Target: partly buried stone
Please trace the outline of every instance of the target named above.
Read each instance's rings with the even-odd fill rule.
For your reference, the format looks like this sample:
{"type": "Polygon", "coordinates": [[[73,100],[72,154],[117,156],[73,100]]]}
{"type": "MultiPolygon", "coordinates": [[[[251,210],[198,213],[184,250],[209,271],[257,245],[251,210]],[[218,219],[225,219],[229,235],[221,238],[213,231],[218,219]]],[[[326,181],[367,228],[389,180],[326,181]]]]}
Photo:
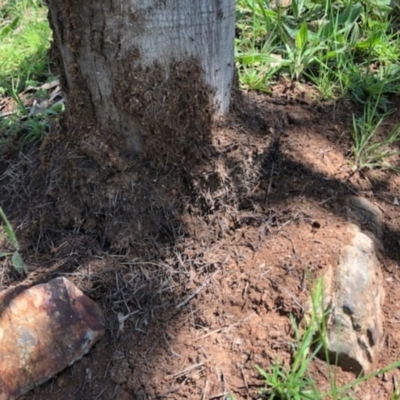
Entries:
{"type": "Polygon", "coordinates": [[[0,293],[0,400],[6,400],[15,399],[31,390],[35,386],[44,382],[65,368],[81,358],[104,333],[101,312],[97,305],[68,280],[64,278],[57,278],[47,283],[28,288],[18,287],[6,290],[0,293]]]}
{"type": "Polygon", "coordinates": [[[378,354],[383,336],[383,320],[382,307],[384,299],[383,281],[382,274],[375,250],[377,239],[364,233],[356,225],[350,224],[349,231],[353,234],[352,243],[343,247],[341,253],[338,264],[335,270],[329,269],[324,277],[324,297],[323,302],[325,310],[328,310],[327,324],[327,346],[332,362],[336,362],[345,370],[352,371],[357,374],[370,372],[378,354]]]}
{"type": "Polygon", "coordinates": [[[379,208],[366,198],[357,196],[348,196],[346,199],[346,205],[347,217],[349,221],[357,225],[364,231],[368,231],[373,233],[378,240],[382,240],[382,214],[379,208]]]}

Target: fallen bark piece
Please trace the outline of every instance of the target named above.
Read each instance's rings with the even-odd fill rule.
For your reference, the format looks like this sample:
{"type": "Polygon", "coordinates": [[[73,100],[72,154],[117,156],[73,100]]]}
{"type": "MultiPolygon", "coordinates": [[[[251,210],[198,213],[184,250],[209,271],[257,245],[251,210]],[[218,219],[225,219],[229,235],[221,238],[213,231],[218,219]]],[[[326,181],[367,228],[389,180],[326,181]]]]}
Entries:
{"type": "Polygon", "coordinates": [[[13,400],[26,393],[37,385],[46,381],[65,368],[81,358],[104,333],[101,312],[96,303],[82,293],[75,285],[65,278],[57,278],[45,284],[40,284],[28,289],[22,287],[18,287],[6,290],[0,293],[0,400],[13,400]]]}

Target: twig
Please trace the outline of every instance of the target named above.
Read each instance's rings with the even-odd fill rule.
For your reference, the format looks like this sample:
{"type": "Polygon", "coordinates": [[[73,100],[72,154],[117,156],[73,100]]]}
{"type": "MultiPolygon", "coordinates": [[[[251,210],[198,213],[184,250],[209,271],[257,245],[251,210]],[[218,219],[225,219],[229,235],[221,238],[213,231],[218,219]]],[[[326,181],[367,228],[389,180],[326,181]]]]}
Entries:
{"type": "Polygon", "coordinates": [[[202,400],[205,400],[206,398],[208,386],[208,380],[206,380],[203,392],[202,400]]]}
{"type": "Polygon", "coordinates": [[[226,380],[225,376],[223,372],[221,372],[221,373],[223,380],[224,387],[223,389],[224,393],[228,393],[227,388],[226,380]]]}
{"type": "Polygon", "coordinates": [[[95,398],[95,400],[100,399],[102,394],[103,394],[108,387],[108,383],[95,398]]]}
{"type": "Polygon", "coordinates": [[[249,316],[238,322],[237,323],[222,327],[212,331],[194,340],[196,341],[204,339],[216,333],[218,333],[222,331],[223,330],[238,326],[239,325],[244,322],[251,318],[255,314],[250,314],[249,316]]]}
{"type": "Polygon", "coordinates": [[[173,375],[173,378],[175,378],[183,376],[192,371],[198,368],[201,368],[204,364],[204,362],[199,362],[201,363],[194,364],[177,373],[173,375]]]}
{"type": "Polygon", "coordinates": [[[166,343],[169,348],[171,355],[172,355],[176,357],[180,357],[180,354],[174,351],[167,338],[165,332],[163,332],[163,337],[166,343]]]}
{"type": "Polygon", "coordinates": [[[269,197],[272,185],[274,169],[275,164],[276,163],[272,162],[271,170],[270,179],[268,187],[266,194],[264,203],[265,207],[267,207],[269,202],[269,197]]]}
{"type": "Polygon", "coordinates": [[[0,113],[0,118],[2,118],[13,115],[17,114],[17,111],[9,111],[11,112],[6,112],[0,113]]]}
{"type": "Polygon", "coordinates": [[[200,348],[200,349],[202,352],[207,361],[211,360],[210,359],[208,355],[202,345],[200,348]]]}
{"type": "Polygon", "coordinates": [[[280,284],[278,282],[271,278],[268,278],[271,282],[279,287],[287,293],[292,299],[296,305],[300,307],[301,310],[304,310],[304,307],[296,297],[296,296],[292,294],[290,290],[287,289],[287,288],[280,284]]]}
{"type": "Polygon", "coordinates": [[[239,367],[241,372],[242,378],[244,382],[246,389],[249,390],[249,389],[246,377],[242,366],[239,367]]]}
{"type": "Polygon", "coordinates": [[[209,280],[208,280],[201,285],[197,290],[190,295],[184,300],[175,307],[178,309],[184,306],[188,303],[195,297],[200,293],[200,291],[204,289],[210,282],[209,280]]]}
{"type": "Polygon", "coordinates": [[[227,396],[229,394],[226,392],[222,392],[220,393],[209,397],[209,400],[211,400],[227,396]]]}

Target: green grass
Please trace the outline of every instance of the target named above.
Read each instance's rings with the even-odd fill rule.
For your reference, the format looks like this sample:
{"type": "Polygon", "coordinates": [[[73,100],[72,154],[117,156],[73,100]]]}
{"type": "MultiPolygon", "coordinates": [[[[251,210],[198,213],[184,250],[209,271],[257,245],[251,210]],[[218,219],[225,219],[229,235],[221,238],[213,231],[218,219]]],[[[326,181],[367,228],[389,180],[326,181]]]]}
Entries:
{"type": "MultiPolygon", "coordinates": [[[[0,117],[0,149],[5,146],[11,140],[18,139],[20,147],[35,140],[42,140],[50,129],[51,117],[55,114],[55,110],[47,110],[42,114],[33,116],[32,110],[25,108],[25,101],[33,92],[27,95],[23,93],[28,87],[39,87],[41,84],[56,79],[50,70],[49,52],[51,36],[51,31],[47,19],[47,9],[42,0],[0,0],[0,97],[12,99],[15,105],[10,115],[0,117]]],[[[36,97],[41,94],[37,92],[33,95],[36,97]]]]}
{"type": "Polygon", "coordinates": [[[388,134],[378,139],[379,130],[388,112],[379,117],[378,109],[379,103],[379,96],[373,104],[370,100],[365,104],[362,116],[358,118],[353,114],[353,128],[351,133],[353,140],[353,171],[368,169],[379,168],[392,170],[398,173],[400,172],[400,166],[395,163],[391,163],[390,160],[395,157],[398,158],[400,155],[399,147],[400,141],[400,123],[390,130],[388,134]]]}
{"type": "Polygon", "coordinates": [[[18,92],[23,90],[33,81],[43,81],[50,75],[49,66],[48,50],[50,45],[51,31],[47,19],[47,10],[42,1],[36,0],[0,0],[0,94],[9,93],[11,88],[18,92]]]}
{"type": "Polygon", "coordinates": [[[391,108],[390,96],[400,93],[400,5],[391,5],[390,0],[343,1],[301,0],[284,1],[252,0],[237,0],[237,11],[236,59],[241,88],[268,92],[279,76],[285,76],[300,83],[311,83],[318,90],[320,99],[350,99],[356,104],[363,105],[366,113],[360,118],[355,118],[353,126],[349,126],[349,133],[354,141],[352,162],[357,170],[368,168],[388,168],[398,172],[397,167],[387,163],[398,153],[393,145],[398,143],[398,130],[397,126],[386,138],[378,139],[377,134],[381,125],[391,108]],[[373,110],[374,115],[368,115],[373,110]]]}
{"type": "MultiPolygon", "coordinates": [[[[349,98],[368,109],[379,111],[372,119],[368,116],[368,123],[362,121],[363,117],[355,118],[355,123],[348,128],[354,141],[352,162],[356,169],[387,167],[394,154],[393,144],[397,143],[397,128],[379,145],[376,135],[384,117],[390,113],[390,96],[400,92],[400,6],[392,5],[390,0],[342,1],[303,0],[281,1],[257,0],[236,0],[237,16],[236,59],[241,88],[267,92],[280,76],[314,85],[321,99],[334,99],[349,98]],[[287,2],[288,6],[277,6],[287,2]]],[[[18,112],[9,118],[0,118],[0,146],[11,137],[22,136],[21,145],[37,140],[42,140],[50,128],[52,114],[57,114],[60,110],[51,110],[40,116],[29,116],[20,95],[29,86],[37,86],[54,78],[50,72],[48,50],[50,46],[51,32],[47,20],[47,10],[42,0],[0,0],[0,95],[12,97],[19,106],[18,112]]]]}
{"type": "Polygon", "coordinates": [[[20,246],[14,231],[7,217],[0,206],[0,221],[2,221],[4,225],[0,226],[0,235],[4,237],[8,243],[8,244],[12,246],[13,250],[11,252],[0,250],[0,258],[9,257],[11,258],[11,263],[18,272],[22,273],[26,271],[26,268],[23,260],[20,254],[20,246]]]}
{"type": "MultiPolygon", "coordinates": [[[[274,3],[267,0],[236,0],[237,17],[236,59],[241,88],[268,92],[278,77],[283,76],[301,83],[311,83],[318,89],[321,99],[333,99],[350,98],[365,109],[361,116],[353,116],[353,125],[348,129],[353,141],[353,170],[368,168],[387,168],[397,170],[389,161],[400,153],[393,146],[400,142],[400,126],[396,126],[386,137],[378,136],[381,126],[391,111],[390,96],[400,92],[400,6],[390,6],[390,0],[349,1],[294,0],[286,7],[273,5],[282,3],[278,0],[274,3]]],[[[18,106],[18,112],[8,118],[0,118],[0,147],[13,137],[22,135],[21,146],[34,140],[42,140],[50,128],[51,118],[63,109],[50,109],[39,115],[30,115],[25,108],[22,93],[29,86],[38,86],[54,78],[51,73],[48,52],[50,45],[51,32],[47,20],[47,11],[42,0],[0,0],[0,96],[11,97],[18,106]]],[[[319,352],[326,355],[327,360],[325,315],[317,312],[323,288],[319,282],[313,296],[313,309],[307,328],[301,330],[293,317],[294,342],[292,346],[292,364],[286,367],[278,360],[267,370],[260,366],[256,367],[265,380],[263,395],[271,399],[349,399],[349,390],[366,380],[400,366],[400,362],[355,380],[344,386],[338,387],[333,367],[328,365],[330,388],[326,393],[320,391],[310,373],[310,364],[319,352]]],[[[1,231],[12,250],[0,252],[0,257],[8,257],[20,273],[25,267],[19,252],[19,243],[7,218],[0,207],[1,231]]],[[[399,395],[395,392],[391,398],[398,399],[399,395]]]]}
{"type": "MultiPolygon", "coordinates": [[[[311,307],[306,325],[302,330],[299,326],[294,317],[291,317],[292,326],[294,331],[294,341],[291,346],[292,350],[292,363],[287,367],[277,359],[267,370],[259,366],[254,366],[265,381],[265,387],[260,392],[262,398],[273,400],[319,400],[328,399],[339,400],[352,399],[351,392],[361,383],[400,367],[400,361],[355,379],[343,386],[339,386],[336,379],[335,368],[331,363],[326,343],[327,332],[326,321],[330,310],[323,310],[323,281],[319,279],[311,296],[311,307]],[[318,387],[310,372],[310,365],[318,354],[326,360],[328,371],[329,389],[323,392],[318,387]]],[[[393,400],[398,399],[399,394],[395,391],[392,396],[393,400]]]]}
{"type": "MultiPolygon", "coordinates": [[[[399,65],[400,55],[399,27],[394,18],[388,0],[356,2],[350,1],[327,1],[293,0],[289,7],[278,7],[279,1],[275,3],[263,0],[237,0],[237,23],[236,54],[242,86],[247,88],[268,91],[268,87],[279,74],[284,74],[295,80],[310,81],[320,88],[321,94],[327,97],[343,97],[353,90],[351,85],[354,75],[363,75],[374,62],[385,68],[393,65],[399,65]],[[327,84],[334,82],[335,91],[326,91],[327,84]],[[268,79],[255,79],[256,75],[263,76],[267,70],[268,79]]],[[[359,87],[360,81],[359,76],[357,81],[359,87]]]]}

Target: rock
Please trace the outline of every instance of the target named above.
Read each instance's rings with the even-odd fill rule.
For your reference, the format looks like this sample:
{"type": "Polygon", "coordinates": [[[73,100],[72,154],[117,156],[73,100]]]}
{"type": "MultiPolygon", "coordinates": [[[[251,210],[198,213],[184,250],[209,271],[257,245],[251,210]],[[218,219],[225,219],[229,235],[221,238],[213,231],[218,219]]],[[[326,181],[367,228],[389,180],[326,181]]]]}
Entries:
{"type": "Polygon", "coordinates": [[[0,292],[0,400],[13,400],[26,393],[37,385],[46,381],[65,368],[81,358],[105,332],[99,307],[68,280],[64,278],[57,278],[47,283],[34,286],[28,289],[21,286],[0,292]]]}
{"type": "Polygon", "coordinates": [[[384,299],[383,280],[381,269],[375,252],[376,240],[362,232],[358,226],[351,224],[348,229],[353,235],[351,243],[343,247],[335,270],[329,269],[324,277],[324,294],[323,304],[325,310],[330,309],[327,320],[327,346],[332,362],[337,362],[343,369],[357,373],[368,373],[372,368],[378,354],[383,336],[383,319],[382,307],[384,299]]]}
{"type": "Polygon", "coordinates": [[[359,226],[362,230],[372,232],[377,239],[380,240],[382,239],[382,214],[379,208],[367,199],[362,197],[354,196],[348,196],[346,200],[346,205],[347,217],[349,221],[359,226]]]}
{"type": "MultiPolygon", "coordinates": [[[[342,248],[336,269],[328,268],[323,278],[324,291],[321,307],[327,315],[326,325],[327,331],[327,349],[332,363],[337,363],[344,369],[358,373],[367,373],[372,369],[377,357],[383,337],[383,318],[382,308],[384,300],[383,280],[382,273],[376,253],[384,250],[382,243],[382,214],[378,207],[365,198],[350,195],[346,200],[346,210],[349,223],[348,229],[352,236],[350,243],[342,248]]],[[[318,312],[323,313],[320,308],[318,312]]]]}

